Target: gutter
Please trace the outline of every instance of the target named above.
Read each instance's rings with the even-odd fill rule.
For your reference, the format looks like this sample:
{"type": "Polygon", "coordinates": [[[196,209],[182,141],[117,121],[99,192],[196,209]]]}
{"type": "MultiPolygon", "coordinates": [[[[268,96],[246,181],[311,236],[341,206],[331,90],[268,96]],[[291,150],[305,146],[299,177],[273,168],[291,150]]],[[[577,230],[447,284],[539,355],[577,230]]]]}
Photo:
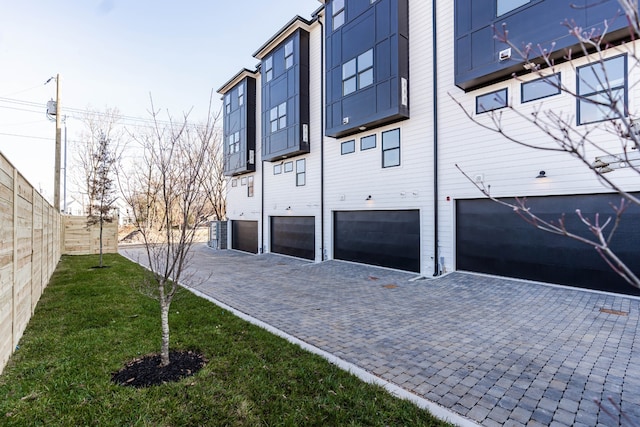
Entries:
{"type": "Polygon", "coordinates": [[[436,1],[432,0],[432,27],[433,75],[433,183],[434,217],[434,270],[433,277],[438,276],[442,273],[439,267],[439,244],[438,240],[439,218],[438,212],[439,208],[438,175],[438,110],[437,93],[438,89],[437,68],[437,34],[436,1]]]}

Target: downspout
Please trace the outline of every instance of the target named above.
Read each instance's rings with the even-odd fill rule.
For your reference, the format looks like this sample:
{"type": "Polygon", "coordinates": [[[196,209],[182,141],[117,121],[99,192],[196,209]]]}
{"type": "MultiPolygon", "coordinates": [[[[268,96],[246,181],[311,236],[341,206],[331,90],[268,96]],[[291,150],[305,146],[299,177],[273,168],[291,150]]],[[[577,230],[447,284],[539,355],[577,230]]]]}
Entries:
{"type": "Polygon", "coordinates": [[[320,88],[321,92],[320,97],[320,129],[321,171],[321,195],[320,205],[321,211],[320,215],[321,225],[321,261],[326,261],[325,250],[325,215],[324,211],[325,207],[324,176],[324,99],[325,95],[324,80],[324,65],[325,61],[324,54],[324,45],[325,39],[324,30],[324,26],[320,15],[318,15],[318,22],[321,28],[320,63],[320,88]]]}
{"type": "Polygon", "coordinates": [[[438,180],[438,104],[437,99],[438,83],[437,74],[438,70],[437,65],[437,35],[436,0],[432,0],[432,46],[433,56],[432,60],[433,68],[433,79],[432,83],[433,87],[433,186],[434,220],[434,272],[433,276],[439,276],[441,273],[439,266],[439,244],[438,239],[439,217],[438,213],[439,205],[438,180]]]}

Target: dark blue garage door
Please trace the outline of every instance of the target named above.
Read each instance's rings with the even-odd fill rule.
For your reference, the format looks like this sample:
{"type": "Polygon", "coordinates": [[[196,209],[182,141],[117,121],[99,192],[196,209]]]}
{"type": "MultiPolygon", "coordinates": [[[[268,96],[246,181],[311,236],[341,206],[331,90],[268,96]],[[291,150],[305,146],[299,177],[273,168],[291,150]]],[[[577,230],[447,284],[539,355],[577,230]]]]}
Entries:
{"type": "Polygon", "coordinates": [[[402,210],[400,211],[340,211],[334,212],[334,258],[339,259],[415,272],[420,272],[420,216],[418,210],[402,210]]]}
{"type": "MultiPolygon", "coordinates": [[[[458,200],[456,204],[456,229],[457,269],[540,281],[635,295],[640,295],[637,289],[628,284],[615,273],[592,247],[568,238],[539,230],[527,223],[510,209],[487,199],[458,200]]],[[[613,213],[609,203],[620,204],[620,195],[581,195],[538,197],[527,198],[527,205],[538,215],[546,220],[558,220],[564,212],[567,227],[570,231],[592,238],[574,211],[579,207],[584,216],[592,219],[598,211],[602,222],[613,213]]],[[[640,273],[640,266],[637,261],[640,250],[640,208],[632,205],[625,213],[612,245],[619,257],[635,270],[636,274],[640,273]]]]}
{"type": "Polygon", "coordinates": [[[271,217],[271,252],[278,253],[311,260],[315,259],[315,217],[295,217],[271,217]]]}
{"type": "Polygon", "coordinates": [[[243,251],[253,253],[258,253],[258,221],[242,221],[232,220],[232,248],[243,251]]]}

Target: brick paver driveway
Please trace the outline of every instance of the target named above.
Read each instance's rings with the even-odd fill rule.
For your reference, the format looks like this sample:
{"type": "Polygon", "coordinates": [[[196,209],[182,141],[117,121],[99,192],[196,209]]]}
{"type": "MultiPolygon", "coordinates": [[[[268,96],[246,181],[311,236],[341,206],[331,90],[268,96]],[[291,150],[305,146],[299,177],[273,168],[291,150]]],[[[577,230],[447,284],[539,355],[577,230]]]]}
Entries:
{"type": "MultiPolygon", "coordinates": [[[[184,284],[402,388],[484,426],[510,425],[549,426],[640,425],[640,376],[639,299],[458,272],[438,278],[411,281],[416,275],[378,268],[335,261],[317,264],[272,254],[253,255],[230,251],[213,251],[202,244],[194,247],[192,275],[184,284]],[[623,418],[613,404],[622,407],[623,418]]],[[[123,248],[120,252],[135,260],[143,254],[139,248],[123,248]]]]}

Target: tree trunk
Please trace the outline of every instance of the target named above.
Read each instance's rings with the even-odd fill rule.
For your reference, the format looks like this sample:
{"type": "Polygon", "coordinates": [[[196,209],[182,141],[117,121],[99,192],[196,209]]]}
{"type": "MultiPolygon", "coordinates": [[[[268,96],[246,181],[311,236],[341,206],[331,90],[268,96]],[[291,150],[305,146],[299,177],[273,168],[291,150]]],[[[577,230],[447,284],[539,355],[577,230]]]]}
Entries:
{"type": "Polygon", "coordinates": [[[103,266],[103,219],[101,215],[100,219],[99,240],[99,265],[101,269],[103,266]]]}
{"type": "Polygon", "coordinates": [[[162,336],[161,357],[161,361],[160,366],[163,367],[169,365],[170,361],[169,356],[169,340],[170,336],[169,325],[169,309],[170,305],[168,301],[161,297],[161,318],[162,336]]]}

